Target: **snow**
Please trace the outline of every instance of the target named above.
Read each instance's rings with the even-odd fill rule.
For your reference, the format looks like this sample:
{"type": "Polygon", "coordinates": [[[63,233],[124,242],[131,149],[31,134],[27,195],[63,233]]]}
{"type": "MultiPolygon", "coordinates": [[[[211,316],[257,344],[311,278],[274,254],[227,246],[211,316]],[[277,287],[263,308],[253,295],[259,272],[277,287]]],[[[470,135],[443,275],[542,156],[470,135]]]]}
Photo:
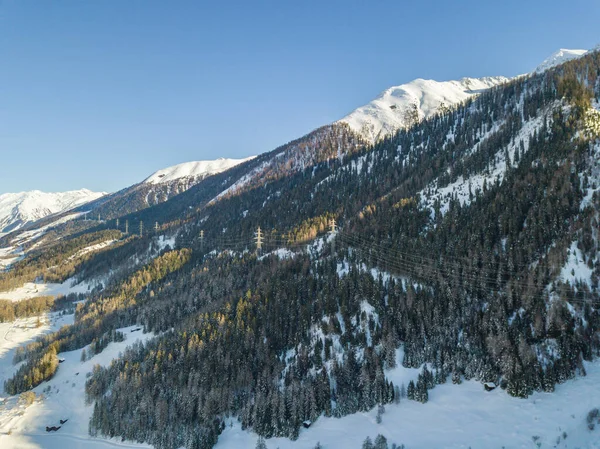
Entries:
{"type": "MultiPolygon", "coordinates": [[[[600,430],[588,431],[585,420],[589,410],[600,406],[600,361],[585,364],[587,376],[574,379],[557,386],[555,393],[535,393],[525,400],[512,397],[499,388],[487,393],[479,382],[468,381],[456,386],[449,381],[429,391],[429,402],[423,404],[404,399],[398,404],[386,404],[381,425],[376,422],[377,409],[364,413],[357,413],[341,418],[320,418],[308,429],[301,429],[299,438],[295,441],[283,438],[266,439],[267,447],[271,449],[312,449],[319,441],[324,448],[360,448],[363,440],[369,435],[372,440],[378,434],[384,435],[389,443],[404,444],[410,449],[428,449],[432,448],[465,449],[469,447],[480,449],[512,448],[519,449],[542,447],[600,449],[600,430]],[[568,438],[563,438],[563,431],[568,438]]],[[[240,424],[232,419],[219,439],[215,449],[253,448],[256,444],[257,434],[241,430],[240,424]]],[[[419,370],[400,367],[387,372],[387,376],[397,387],[417,378],[419,370]]]]}
{"type": "MultiPolygon", "coordinates": [[[[440,212],[443,216],[448,210],[449,204],[452,197],[456,198],[462,206],[471,204],[471,193],[474,199],[478,192],[482,192],[484,182],[489,186],[502,182],[507,170],[515,166],[515,154],[522,140],[524,145],[523,151],[527,152],[529,148],[529,140],[531,135],[542,127],[546,119],[544,115],[540,115],[524,123],[522,127],[506,148],[510,161],[510,165],[505,157],[505,148],[499,148],[495,157],[495,164],[491,170],[471,175],[468,179],[460,176],[453,182],[443,187],[439,187],[437,179],[419,193],[422,206],[431,210],[433,215],[435,204],[439,199],[440,205],[440,212]],[[428,190],[433,191],[431,195],[427,195],[428,190]]],[[[475,153],[483,140],[474,145],[474,149],[469,152],[471,154],[475,153]]],[[[486,133],[483,138],[489,137],[491,133],[486,133]]]]}
{"type": "Polygon", "coordinates": [[[258,260],[262,260],[271,256],[274,256],[281,260],[290,259],[294,258],[296,254],[292,251],[286,248],[279,248],[275,250],[267,253],[259,257],[258,260]]]}
{"type": "MultiPolygon", "coordinates": [[[[589,187],[585,190],[585,194],[580,205],[580,209],[583,210],[592,204],[593,195],[600,190],[600,143],[597,142],[592,145],[591,152],[592,154],[589,163],[590,167],[589,180],[589,187]]],[[[580,178],[583,176],[580,173],[580,178]]]]}
{"type": "Polygon", "coordinates": [[[157,241],[158,247],[158,251],[159,253],[168,247],[173,248],[175,248],[176,238],[176,236],[167,237],[164,235],[162,235],[158,237],[157,241]]]}
{"type": "Polygon", "coordinates": [[[86,293],[91,288],[90,284],[84,282],[73,286],[73,279],[69,279],[62,283],[41,283],[29,282],[18,288],[7,292],[0,292],[0,299],[4,299],[12,301],[18,301],[35,297],[44,296],[65,296],[71,293],[86,293]]]}
{"type": "Polygon", "coordinates": [[[68,214],[48,224],[33,230],[21,232],[18,236],[11,241],[11,245],[22,245],[30,242],[40,237],[46,233],[50,229],[54,227],[79,217],[86,214],[88,212],[80,212],[68,214]]]}
{"type": "MultiPolygon", "coordinates": [[[[223,197],[240,189],[249,183],[265,170],[270,164],[273,160],[269,160],[262,163],[260,166],[256,167],[248,173],[243,176],[239,179],[233,184],[229,187],[220,193],[208,203],[213,204],[217,201],[223,197]]],[[[276,155],[273,159],[278,158],[280,154],[276,155]]]]}
{"type": "Polygon", "coordinates": [[[87,189],[80,190],[54,193],[47,193],[37,190],[25,192],[0,194],[0,233],[6,233],[20,228],[29,222],[33,222],[50,215],[68,210],[86,203],[105,195],[107,193],[101,192],[93,192],[87,189]]]}
{"type": "Polygon", "coordinates": [[[586,54],[589,50],[575,49],[560,49],[555,52],[546,59],[539,65],[538,65],[534,71],[536,73],[540,73],[571,60],[579,58],[586,54]]]}
{"type": "MultiPolygon", "coordinates": [[[[37,317],[18,319],[12,322],[0,323],[0,397],[2,394],[4,381],[12,377],[18,366],[11,364],[17,347],[33,342],[36,338],[47,333],[57,331],[61,327],[72,323],[74,315],[61,315],[58,313],[46,313],[41,316],[40,321],[41,325],[37,328],[37,317]]],[[[0,408],[0,430],[3,425],[3,413],[1,405],[0,408]]]]}
{"type": "Polygon", "coordinates": [[[237,165],[250,160],[256,156],[252,156],[244,159],[235,159],[221,158],[210,161],[197,161],[184,163],[163,169],[159,170],[146,179],[143,183],[150,184],[158,184],[175,181],[182,178],[198,178],[202,179],[209,176],[223,172],[237,165]]]}
{"type": "Polygon", "coordinates": [[[560,279],[565,282],[569,282],[573,287],[579,281],[586,283],[591,289],[592,283],[591,278],[593,271],[585,262],[585,258],[580,250],[577,246],[577,241],[571,243],[569,250],[569,254],[566,262],[561,270],[560,279]]]}
{"type": "Polygon", "coordinates": [[[108,240],[103,242],[102,242],[83,248],[75,254],[71,256],[68,260],[76,259],[85,255],[91,252],[100,250],[108,247],[116,243],[119,240],[108,240]]]}
{"type": "Polygon", "coordinates": [[[22,252],[20,247],[10,246],[11,247],[0,248],[0,271],[7,269],[14,263],[24,257],[24,253],[22,252]]]}
{"type": "MultiPolygon", "coordinates": [[[[443,81],[416,79],[405,84],[388,88],[372,101],[358,108],[337,122],[348,124],[351,129],[359,134],[369,142],[374,143],[379,140],[413,124],[410,115],[411,110],[416,110],[419,121],[430,117],[445,110],[444,106],[450,108],[492,87],[508,82],[510,78],[499,76],[478,78],[470,78],[466,77],[459,80],[443,81]]],[[[568,49],[560,49],[554,53],[540,64],[532,73],[540,73],[553,67],[586,54],[588,50],[568,49]]]]}
{"type": "Polygon", "coordinates": [[[444,110],[442,104],[448,107],[455,105],[490,88],[509,81],[509,77],[497,76],[495,77],[473,78],[441,82],[433,80],[417,79],[405,84],[388,88],[375,99],[366,105],[360,107],[339,121],[348,124],[350,128],[372,143],[382,138],[410,125],[411,121],[408,117],[408,113],[414,104],[420,121],[444,110]]]}
{"type": "Polygon", "coordinates": [[[110,343],[106,349],[85,362],[80,362],[81,350],[72,351],[59,354],[65,361],[59,365],[58,371],[51,380],[43,383],[33,390],[37,394],[43,394],[44,398],[25,409],[17,404],[17,397],[9,397],[0,411],[0,446],[4,449],[40,449],[87,448],[100,449],[117,447],[130,448],[151,447],[130,442],[123,442],[119,439],[110,440],[88,436],[88,422],[93,410],[93,405],[85,405],[85,390],[86,374],[92,371],[95,364],[106,366],[129,346],[137,341],[147,341],[153,334],[131,333],[137,326],[119,329],[127,337],[124,342],[110,343]],[[45,432],[45,426],[58,426],[60,419],[69,419],[59,431],[50,433],[45,432]]]}

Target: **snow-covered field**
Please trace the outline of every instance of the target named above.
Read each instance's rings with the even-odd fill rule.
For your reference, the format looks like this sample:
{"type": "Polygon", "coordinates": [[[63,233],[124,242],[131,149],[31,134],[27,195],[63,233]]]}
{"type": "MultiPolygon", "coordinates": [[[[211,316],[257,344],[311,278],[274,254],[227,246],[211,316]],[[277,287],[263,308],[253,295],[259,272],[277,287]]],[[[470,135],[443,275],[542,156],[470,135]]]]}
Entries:
{"type": "Polygon", "coordinates": [[[69,279],[61,284],[57,283],[32,283],[34,282],[25,283],[23,286],[13,290],[5,292],[0,292],[0,299],[5,299],[13,301],[18,301],[35,297],[44,296],[56,296],[67,295],[71,293],[87,293],[90,287],[86,282],[76,285],[72,285],[72,280],[69,279]]]}
{"type": "MultiPolygon", "coordinates": [[[[380,425],[376,421],[376,409],[366,413],[359,413],[340,418],[320,418],[308,429],[302,429],[296,442],[281,437],[265,440],[269,449],[313,449],[319,441],[324,448],[360,449],[363,441],[369,435],[373,441],[377,434],[385,435],[389,443],[404,444],[407,449],[422,449],[453,448],[458,449],[561,448],[600,449],[600,428],[593,431],[588,430],[586,421],[587,413],[592,409],[600,406],[600,361],[585,364],[587,375],[557,386],[555,393],[536,393],[527,399],[515,399],[499,389],[486,393],[479,382],[470,381],[457,386],[449,382],[429,391],[429,403],[423,404],[403,399],[400,404],[388,404],[380,425]]],[[[258,435],[242,430],[236,421],[230,420],[215,449],[255,448],[258,435]]],[[[400,367],[388,373],[396,386],[416,378],[419,370],[407,370],[400,367]]]]}
{"type": "MultiPolygon", "coordinates": [[[[91,448],[96,449],[115,448],[129,448],[150,447],[133,443],[88,437],[88,422],[93,410],[93,405],[86,405],[84,392],[86,376],[96,364],[107,365],[130,345],[138,340],[145,341],[153,336],[139,332],[130,332],[137,327],[133,326],[128,328],[120,329],[126,336],[126,341],[118,343],[110,343],[104,351],[84,362],[80,361],[81,349],[59,354],[65,361],[61,363],[55,376],[49,381],[41,384],[32,391],[39,395],[43,395],[43,399],[37,401],[28,407],[18,403],[18,397],[8,397],[0,408],[0,448],[5,449],[52,449],[91,448]],[[45,432],[45,426],[61,426],[57,432],[45,432]],[[69,420],[62,427],[59,420],[69,420]]],[[[0,355],[0,370],[13,371],[11,349],[0,355]],[[4,370],[4,366],[9,366],[8,370],[4,370]]],[[[25,343],[34,336],[31,332],[18,330],[9,335],[16,341],[25,343]]],[[[38,335],[47,332],[49,328],[36,331],[38,335]]],[[[0,337],[4,334],[0,326],[0,337]]]]}
{"type": "MultiPolygon", "coordinates": [[[[4,323],[0,323],[0,394],[3,390],[4,381],[8,378],[12,376],[16,369],[12,362],[16,348],[23,345],[33,342],[37,337],[47,333],[55,331],[64,325],[72,324],[73,320],[73,315],[61,315],[57,313],[45,314],[40,318],[41,325],[37,327],[37,317],[18,319],[12,322],[4,323]]],[[[0,417],[0,429],[3,420],[0,417]]]]}
{"type": "Polygon", "coordinates": [[[14,263],[22,258],[24,254],[19,247],[12,246],[5,248],[0,248],[0,271],[7,269],[14,263]]]}

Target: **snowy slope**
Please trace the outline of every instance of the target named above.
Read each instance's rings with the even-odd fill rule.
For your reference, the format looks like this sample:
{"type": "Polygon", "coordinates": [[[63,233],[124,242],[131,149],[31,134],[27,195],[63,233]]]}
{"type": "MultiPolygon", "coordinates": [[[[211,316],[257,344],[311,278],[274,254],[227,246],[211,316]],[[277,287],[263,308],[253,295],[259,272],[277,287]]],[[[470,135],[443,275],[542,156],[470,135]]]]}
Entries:
{"type": "MultiPolygon", "coordinates": [[[[597,424],[593,430],[588,430],[586,418],[589,411],[600,406],[600,363],[596,361],[591,363],[584,362],[588,376],[575,378],[557,386],[554,393],[537,392],[526,399],[513,398],[500,388],[486,393],[481,384],[474,381],[463,382],[460,386],[449,382],[436,386],[429,394],[429,401],[425,404],[403,399],[397,404],[387,404],[380,425],[376,420],[376,408],[368,412],[351,414],[341,418],[321,417],[308,429],[301,429],[299,438],[295,441],[283,438],[266,439],[268,449],[313,449],[319,441],[324,449],[333,448],[361,449],[363,440],[368,436],[373,440],[377,434],[385,435],[390,448],[393,443],[411,449],[430,449],[434,448],[457,449],[500,449],[559,448],[600,449],[600,429],[597,424]]],[[[256,448],[257,435],[242,428],[237,420],[229,422],[214,449],[256,448]]],[[[397,385],[397,380],[406,384],[410,378],[414,379],[416,370],[399,367],[385,374],[397,385]]]]}
{"type": "MultiPolygon", "coordinates": [[[[130,345],[138,341],[145,342],[154,336],[134,330],[137,326],[120,329],[125,335],[126,340],[118,343],[110,343],[105,350],[84,362],[80,361],[81,349],[59,354],[64,360],[53,378],[33,389],[39,398],[29,407],[19,403],[18,396],[3,397],[4,402],[0,408],[0,447],[7,449],[38,449],[79,448],[83,449],[136,448],[147,448],[151,446],[113,439],[95,438],[88,436],[88,422],[93,410],[93,405],[86,404],[84,391],[87,374],[91,372],[96,364],[106,366],[130,345]],[[47,425],[61,426],[60,431],[48,433],[44,430],[47,425]],[[62,419],[68,420],[63,425],[58,422],[62,419]]],[[[4,340],[0,340],[0,382],[11,375],[17,369],[11,362],[16,346],[33,341],[34,337],[56,330],[63,324],[71,324],[74,315],[47,314],[42,320],[44,325],[36,329],[36,318],[23,319],[12,323],[0,323],[0,335],[4,335],[4,340]]]]}
{"type": "Polygon", "coordinates": [[[539,73],[566,62],[570,60],[578,58],[582,56],[587,53],[587,50],[575,49],[560,49],[554,53],[537,66],[534,72],[539,73]]]}
{"type": "MultiPolygon", "coordinates": [[[[350,128],[372,143],[402,128],[410,127],[416,120],[420,121],[429,117],[480,93],[485,90],[506,82],[511,79],[501,76],[473,78],[441,82],[433,80],[417,79],[402,85],[390,87],[369,103],[356,109],[338,122],[348,124],[350,128]]],[[[560,49],[554,53],[540,64],[532,73],[539,73],[578,57],[583,56],[588,50],[568,49],[560,49]]]]}
{"type": "Polygon", "coordinates": [[[91,191],[86,189],[81,190],[55,193],[47,193],[36,190],[25,192],[0,194],[0,233],[7,232],[18,229],[27,223],[36,221],[49,215],[65,211],[99,198],[106,194],[91,191]]]}
{"type": "Polygon", "coordinates": [[[233,159],[221,158],[211,161],[200,161],[184,163],[163,169],[159,170],[146,179],[144,183],[157,185],[158,184],[175,181],[184,178],[194,178],[200,180],[208,176],[220,173],[229,169],[241,163],[251,160],[254,156],[243,159],[233,159]]]}
{"type": "Polygon", "coordinates": [[[444,106],[449,107],[466,100],[472,96],[497,85],[507,82],[509,78],[499,76],[495,77],[475,78],[466,78],[456,81],[447,81],[441,82],[433,80],[417,79],[405,84],[388,88],[375,99],[366,105],[360,107],[339,121],[348,124],[350,128],[361,135],[370,142],[374,142],[402,128],[411,126],[416,118],[420,121],[444,110],[444,106]],[[418,117],[414,117],[415,111],[418,117]]]}

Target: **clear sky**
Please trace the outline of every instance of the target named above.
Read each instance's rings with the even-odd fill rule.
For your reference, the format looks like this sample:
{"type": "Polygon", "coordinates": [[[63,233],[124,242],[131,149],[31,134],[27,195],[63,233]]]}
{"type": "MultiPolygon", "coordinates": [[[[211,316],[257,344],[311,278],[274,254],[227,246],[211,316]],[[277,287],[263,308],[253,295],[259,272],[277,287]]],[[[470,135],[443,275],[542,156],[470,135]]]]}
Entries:
{"type": "Polygon", "coordinates": [[[72,0],[0,0],[0,193],[30,190],[58,191],[84,188],[101,191],[114,191],[140,181],[155,170],[186,161],[245,156],[268,151],[319,126],[336,120],[372,99],[384,89],[419,77],[443,80],[466,76],[515,75],[529,71],[558,48],[590,48],[600,43],[600,4],[597,0],[441,1],[358,1],[310,0],[294,1],[72,0]]]}

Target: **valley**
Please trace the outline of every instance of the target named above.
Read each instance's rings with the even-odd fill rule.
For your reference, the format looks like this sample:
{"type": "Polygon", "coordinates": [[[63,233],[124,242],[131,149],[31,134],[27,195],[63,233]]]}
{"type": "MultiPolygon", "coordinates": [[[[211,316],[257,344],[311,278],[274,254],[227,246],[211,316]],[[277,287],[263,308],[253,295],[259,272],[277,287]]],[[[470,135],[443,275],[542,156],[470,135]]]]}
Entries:
{"type": "Polygon", "coordinates": [[[440,82],[420,79],[394,87],[342,119],[254,157],[185,163],[158,171],[138,183],[118,191],[8,221],[0,238],[0,376],[4,392],[0,397],[0,446],[9,448],[108,447],[179,449],[386,447],[365,443],[366,438],[408,449],[447,448],[600,448],[600,422],[594,410],[600,407],[600,332],[599,195],[600,51],[560,49],[530,73],[511,78],[499,76],[440,82]]]}

